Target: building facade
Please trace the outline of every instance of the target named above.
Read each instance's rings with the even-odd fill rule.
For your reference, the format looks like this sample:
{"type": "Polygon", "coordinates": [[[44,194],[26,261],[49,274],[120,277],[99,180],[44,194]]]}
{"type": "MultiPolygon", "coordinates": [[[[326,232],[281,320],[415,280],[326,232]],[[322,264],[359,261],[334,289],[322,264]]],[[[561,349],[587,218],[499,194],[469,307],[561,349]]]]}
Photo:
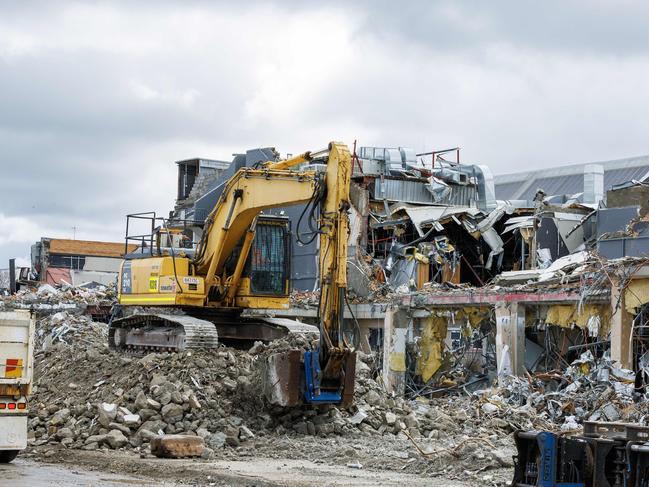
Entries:
{"type": "MultiPolygon", "coordinates": [[[[89,282],[95,282],[106,285],[116,282],[125,247],[124,243],[48,238],[44,237],[33,245],[31,251],[32,270],[38,281],[54,285],[62,284],[75,286],[89,282]]],[[[131,245],[128,251],[133,251],[136,245],[131,245]]]]}

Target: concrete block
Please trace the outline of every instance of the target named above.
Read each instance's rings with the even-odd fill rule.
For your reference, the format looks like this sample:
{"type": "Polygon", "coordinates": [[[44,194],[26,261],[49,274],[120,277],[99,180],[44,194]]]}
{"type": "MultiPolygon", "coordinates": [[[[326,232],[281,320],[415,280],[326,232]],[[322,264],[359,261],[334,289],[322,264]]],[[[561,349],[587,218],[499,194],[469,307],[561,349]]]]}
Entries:
{"type": "Polygon", "coordinates": [[[205,446],[204,439],[198,436],[182,435],[164,435],[151,438],[150,445],[152,454],[158,457],[168,458],[200,457],[203,453],[205,446]]]}

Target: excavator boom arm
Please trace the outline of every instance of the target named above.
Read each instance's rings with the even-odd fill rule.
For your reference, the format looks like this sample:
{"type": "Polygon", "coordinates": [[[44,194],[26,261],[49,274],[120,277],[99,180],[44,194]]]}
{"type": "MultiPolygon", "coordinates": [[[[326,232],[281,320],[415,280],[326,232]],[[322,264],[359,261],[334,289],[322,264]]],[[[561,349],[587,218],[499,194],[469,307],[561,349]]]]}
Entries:
{"type": "Polygon", "coordinates": [[[319,285],[321,292],[319,307],[319,315],[322,327],[323,340],[328,349],[350,349],[352,344],[346,344],[342,335],[344,303],[347,280],[346,266],[349,231],[350,186],[351,182],[352,162],[351,154],[347,146],[341,143],[331,142],[326,150],[304,153],[287,160],[268,164],[268,168],[288,168],[315,158],[326,153],[328,157],[325,175],[325,189],[322,201],[320,201],[320,243],[319,266],[319,285]]]}

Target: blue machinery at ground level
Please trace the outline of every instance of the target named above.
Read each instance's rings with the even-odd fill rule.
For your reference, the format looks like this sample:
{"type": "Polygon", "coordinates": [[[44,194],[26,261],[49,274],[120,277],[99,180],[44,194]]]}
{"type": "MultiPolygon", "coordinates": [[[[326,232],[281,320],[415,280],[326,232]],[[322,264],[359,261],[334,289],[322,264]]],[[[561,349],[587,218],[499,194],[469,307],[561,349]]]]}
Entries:
{"type": "Polygon", "coordinates": [[[328,390],[322,389],[321,378],[322,374],[320,365],[319,350],[317,349],[314,351],[308,351],[304,353],[305,387],[304,395],[306,403],[337,404],[342,402],[342,392],[341,388],[334,390],[328,390]]]}
{"type": "Polygon", "coordinates": [[[585,422],[583,436],[564,436],[550,432],[528,431],[519,431],[514,434],[517,454],[514,458],[514,477],[511,487],[649,487],[649,426],[621,423],[585,422]]]}

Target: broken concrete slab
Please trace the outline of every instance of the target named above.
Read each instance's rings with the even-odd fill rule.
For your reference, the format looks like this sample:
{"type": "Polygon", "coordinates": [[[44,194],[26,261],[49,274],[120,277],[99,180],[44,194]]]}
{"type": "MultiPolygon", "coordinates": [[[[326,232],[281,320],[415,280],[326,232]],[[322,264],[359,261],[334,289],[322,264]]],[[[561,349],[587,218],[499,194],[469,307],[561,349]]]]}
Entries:
{"type": "Polygon", "coordinates": [[[150,442],[151,451],[155,456],[163,458],[178,458],[199,457],[203,454],[205,447],[204,439],[198,436],[182,435],[164,435],[152,438],[150,442]]]}

